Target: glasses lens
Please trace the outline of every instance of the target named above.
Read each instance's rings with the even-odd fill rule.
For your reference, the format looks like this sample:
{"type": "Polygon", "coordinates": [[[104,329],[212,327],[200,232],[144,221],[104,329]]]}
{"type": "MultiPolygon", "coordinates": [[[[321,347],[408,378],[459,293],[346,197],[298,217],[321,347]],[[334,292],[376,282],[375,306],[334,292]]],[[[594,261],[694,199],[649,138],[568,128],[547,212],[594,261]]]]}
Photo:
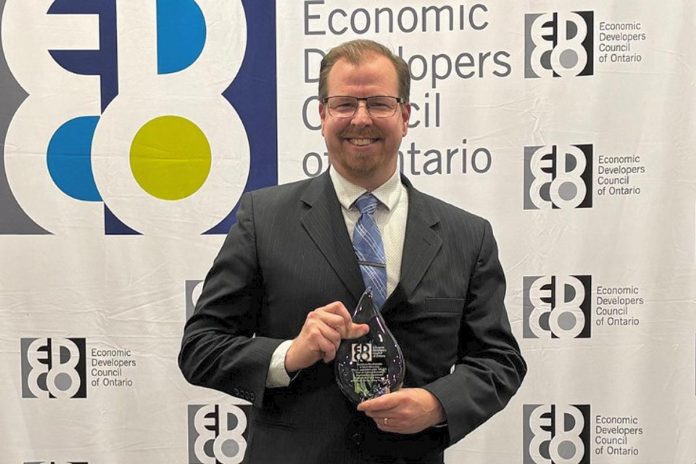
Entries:
{"type": "Polygon", "coordinates": [[[357,98],[353,97],[346,97],[340,96],[338,97],[330,97],[328,100],[328,107],[331,114],[336,117],[349,117],[353,116],[358,106],[358,102],[357,98]]]}
{"type": "Polygon", "coordinates": [[[367,98],[367,104],[368,110],[371,116],[379,118],[392,116],[394,114],[398,104],[396,99],[394,97],[380,96],[376,96],[367,98]]]}

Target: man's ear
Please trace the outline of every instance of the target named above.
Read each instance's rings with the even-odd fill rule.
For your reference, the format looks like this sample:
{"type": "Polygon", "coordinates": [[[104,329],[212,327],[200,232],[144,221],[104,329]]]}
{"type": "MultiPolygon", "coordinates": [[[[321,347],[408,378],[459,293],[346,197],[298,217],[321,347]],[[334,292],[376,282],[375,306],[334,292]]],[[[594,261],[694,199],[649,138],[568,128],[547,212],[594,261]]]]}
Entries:
{"type": "Polygon", "coordinates": [[[322,138],[324,135],[324,131],[323,133],[324,127],[324,123],[326,115],[326,109],[323,103],[319,103],[319,112],[321,123],[321,132],[322,138]]]}
{"type": "Polygon", "coordinates": [[[404,103],[401,105],[401,109],[403,124],[403,128],[402,135],[404,136],[407,134],[408,130],[408,125],[410,117],[411,111],[411,107],[410,103],[404,103]]]}

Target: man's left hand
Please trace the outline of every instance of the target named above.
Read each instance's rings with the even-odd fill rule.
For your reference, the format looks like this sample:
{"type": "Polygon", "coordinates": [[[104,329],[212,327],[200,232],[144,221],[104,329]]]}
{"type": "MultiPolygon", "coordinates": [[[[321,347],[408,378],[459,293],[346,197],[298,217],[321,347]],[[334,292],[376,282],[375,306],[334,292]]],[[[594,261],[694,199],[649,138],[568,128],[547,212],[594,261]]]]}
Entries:
{"type": "Polygon", "coordinates": [[[373,419],[380,430],[393,433],[410,434],[416,433],[433,426],[444,422],[445,418],[444,411],[438,399],[430,392],[421,388],[406,388],[359,403],[357,409],[373,419]]]}

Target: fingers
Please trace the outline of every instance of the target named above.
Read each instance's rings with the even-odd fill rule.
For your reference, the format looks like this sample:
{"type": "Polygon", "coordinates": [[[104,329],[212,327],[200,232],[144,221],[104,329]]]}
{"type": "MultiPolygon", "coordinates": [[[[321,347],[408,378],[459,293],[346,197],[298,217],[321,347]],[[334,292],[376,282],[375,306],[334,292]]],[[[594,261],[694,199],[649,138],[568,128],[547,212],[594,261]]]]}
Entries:
{"type": "Polygon", "coordinates": [[[386,432],[397,433],[402,433],[405,424],[400,418],[394,417],[384,416],[386,417],[380,417],[374,418],[375,423],[379,429],[386,432]]]}
{"type": "Polygon", "coordinates": [[[370,332],[368,324],[357,324],[353,323],[350,314],[342,303],[338,302],[334,302],[326,306],[317,309],[311,313],[308,317],[317,318],[322,322],[334,330],[339,334],[340,338],[338,342],[340,345],[340,340],[358,338],[370,332]]]}
{"type": "Polygon", "coordinates": [[[342,320],[343,325],[349,325],[352,321],[351,315],[342,303],[337,301],[316,309],[312,312],[320,313],[324,315],[334,315],[340,317],[342,320]]]}
{"type": "Polygon", "coordinates": [[[358,405],[358,410],[363,412],[369,417],[373,419],[380,430],[396,433],[408,434],[415,433],[444,422],[445,418],[444,411],[438,399],[429,392],[421,388],[405,388],[396,392],[387,394],[364,402],[358,405]]]}
{"type": "Polygon", "coordinates": [[[321,359],[325,362],[329,362],[334,358],[341,341],[341,326],[339,321],[343,320],[337,316],[332,316],[321,312],[321,310],[315,310],[308,315],[300,334],[296,340],[298,342],[298,346],[310,351],[314,362],[321,359]],[[338,326],[338,329],[333,326],[338,326]]]}
{"type": "Polygon", "coordinates": [[[329,316],[325,316],[315,310],[308,315],[302,330],[305,331],[307,336],[315,340],[316,342],[321,343],[326,340],[334,344],[339,344],[342,337],[341,331],[345,331],[337,320],[329,316]]]}
{"type": "Polygon", "coordinates": [[[369,332],[369,325],[365,324],[356,324],[351,322],[350,326],[348,328],[344,337],[342,338],[349,339],[353,339],[361,337],[365,335],[369,332]]]}
{"type": "Polygon", "coordinates": [[[371,417],[378,417],[387,415],[390,411],[399,406],[400,402],[399,397],[402,396],[396,393],[387,394],[365,401],[359,404],[357,408],[360,411],[364,412],[371,417]]]}
{"type": "Polygon", "coordinates": [[[404,420],[403,412],[399,408],[400,403],[399,399],[399,395],[391,394],[385,394],[385,395],[362,402],[357,407],[358,411],[362,411],[369,417],[373,419],[377,427],[382,431],[396,433],[402,432],[404,424],[404,420]]]}
{"type": "Polygon", "coordinates": [[[352,322],[350,315],[341,302],[335,302],[326,306],[318,308],[308,314],[307,321],[311,320],[317,322],[319,326],[325,326],[330,328],[337,332],[340,338],[344,338],[352,322]]]}
{"type": "Polygon", "coordinates": [[[320,360],[326,363],[331,362],[335,357],[342,339],[357,338],[367,333],[370,327],[365,324],[354,324],[349,313],[343,304],[339,302],[333,302],[328,305],[315,309],[308,314],[299,335],[296,337],[286,355],[285,366],[288,372],[293,372],[309,366],[320,360]]]}
{"type": "Polygon", "coordinates": [[[366,324],[354,324],[350,314],[343,304],[339,302],[335,302],[318,309],[317,311],[323,310],[328,315],[327,322],[329,324],[340,333],[342,339],[349,339],[358,338],[368,333],[370,327],[366,324]],[[341,320],[332,317],[332,315],[339,316],[341,320]]]}

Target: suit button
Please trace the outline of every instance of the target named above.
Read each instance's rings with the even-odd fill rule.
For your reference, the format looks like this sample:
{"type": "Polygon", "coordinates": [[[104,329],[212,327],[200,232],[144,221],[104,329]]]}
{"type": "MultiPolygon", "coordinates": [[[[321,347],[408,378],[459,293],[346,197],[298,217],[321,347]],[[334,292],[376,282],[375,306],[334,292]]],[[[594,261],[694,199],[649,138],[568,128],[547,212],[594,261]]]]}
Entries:
{"type": "Polygon", "coordinates": [[[363,441],[363,437],[362,433],[358,432],[354,432],[350,437],[350,438],[356,446],[360,446],[361,445],[363,441]]]}

